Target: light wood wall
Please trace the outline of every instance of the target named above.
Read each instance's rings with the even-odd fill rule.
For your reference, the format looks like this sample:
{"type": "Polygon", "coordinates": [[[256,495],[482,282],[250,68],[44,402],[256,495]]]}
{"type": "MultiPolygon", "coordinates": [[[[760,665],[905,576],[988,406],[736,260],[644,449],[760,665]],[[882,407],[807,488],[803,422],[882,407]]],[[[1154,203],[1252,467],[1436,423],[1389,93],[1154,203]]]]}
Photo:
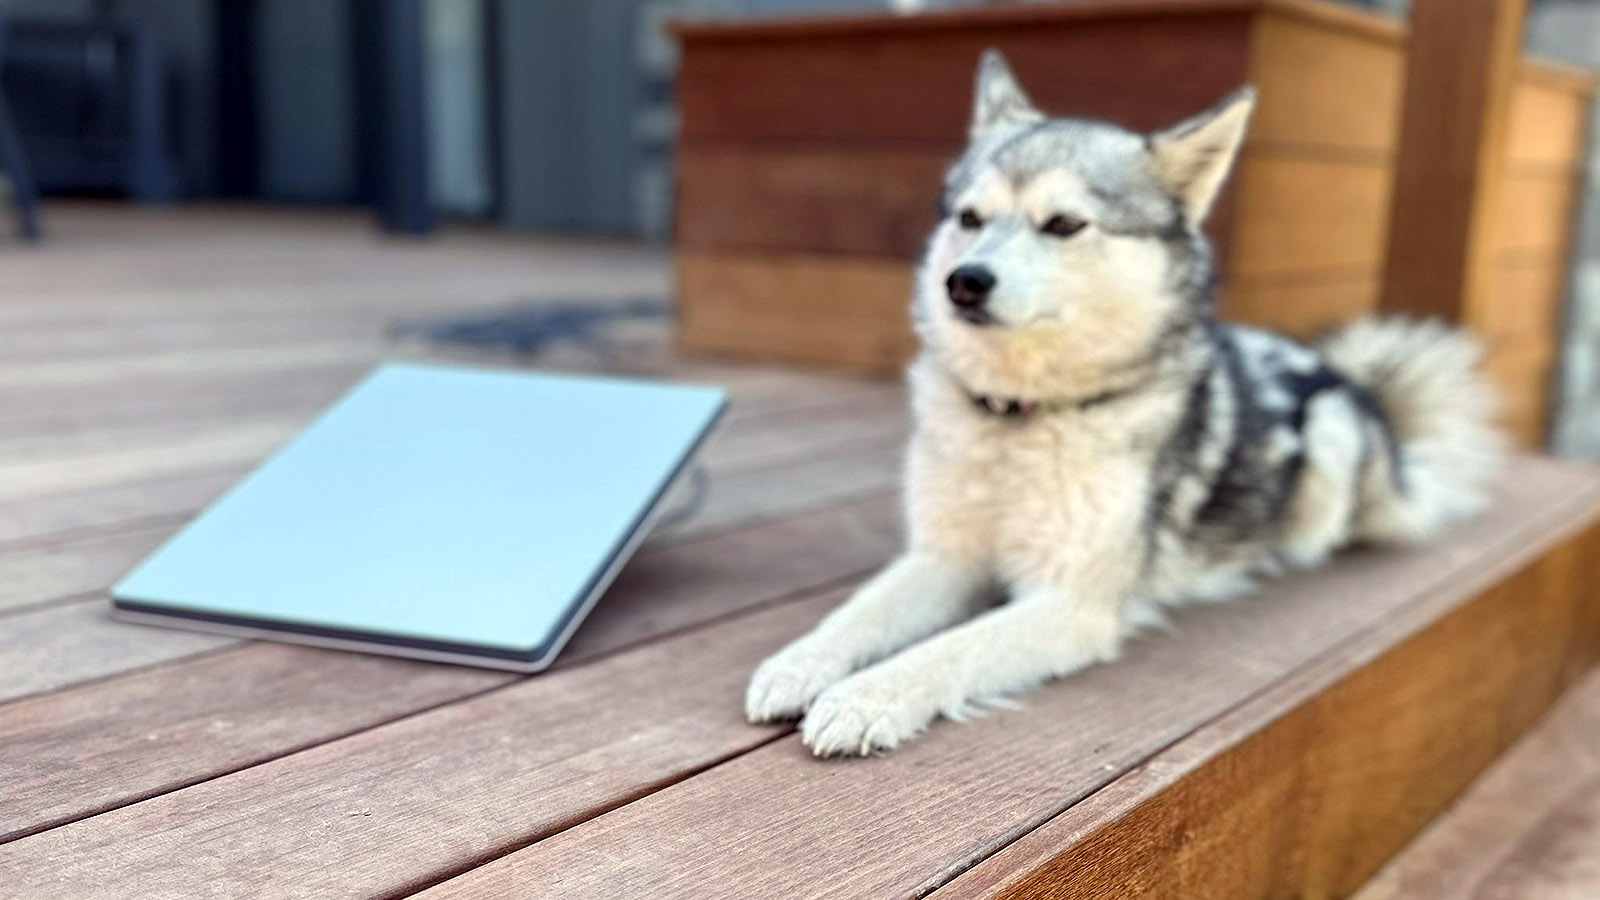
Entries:
{"type": "MultiPolygon", "coordinates": [[[[1261,94],[1260,106],[1239,169],[1237,228],[1223,288],[1224,314],[1305,337],[1378,308],[1405,65],[1405,29],[1376,18],[1331,29],[1290,7],[1269,7],[1254,21],[1251,72],[1261,94]]],[[[1486,335],[1490,348],[1488,367],[1502,388],[1505,423],[1523,445],[1541,445],[1546,429],[1548,388],[1566,282],[1568,245],[1581,171],[1586,111],[1593,79],[1546,64],[1527,62],[1521,67],[1513,95],[1499,214],[1494,232],[1491,300],[1470,325],[1486,335]]]]}

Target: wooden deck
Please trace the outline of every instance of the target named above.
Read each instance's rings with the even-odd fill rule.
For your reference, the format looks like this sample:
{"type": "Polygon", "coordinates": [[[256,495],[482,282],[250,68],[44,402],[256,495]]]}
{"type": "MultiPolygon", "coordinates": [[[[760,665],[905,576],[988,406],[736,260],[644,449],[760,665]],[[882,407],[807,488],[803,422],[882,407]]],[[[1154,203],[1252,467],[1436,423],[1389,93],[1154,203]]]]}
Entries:
{"type": "Polygon", "coordinates": [[[787,726],[750,727],[740,717],[743,684],[754,663],[810,624],[897,548],[896,470],[907,421],[898,383],[675,359],[661,323],[618,328],[615,355],[567,346],[536,358],[539,367],[607,369],[725,383],[735,403],[705,455],[711,490],[698,516],[648,541],[551,671],[532,677],[119,624],[107,618],[106,586],[381,358],[465,354],[387,338],[394,323],[525,300],[652,296],[669,290],[667,254],[627,245],[456,232],[426,244],[378,240],[359,219],[283,211],[56,209],[44,248],[0,251],[0,897],[866,897],[924,896],[1213,897],[1340,896],[1356,888],[1541,714],[1600,652],[1600,599],[1591,588],[1600,541],[1600,478],[1585,467],[1526,460],[1508,474],[1498,511],[1424,551],[1353,554],[1328,570],[1275,584],[1259,600],[1183,613],[1171,633],[1137,641],[1125,661],[1049,687],[971,727],[942,722],[909,748],[878,760],[813,760],[787,726]]]}

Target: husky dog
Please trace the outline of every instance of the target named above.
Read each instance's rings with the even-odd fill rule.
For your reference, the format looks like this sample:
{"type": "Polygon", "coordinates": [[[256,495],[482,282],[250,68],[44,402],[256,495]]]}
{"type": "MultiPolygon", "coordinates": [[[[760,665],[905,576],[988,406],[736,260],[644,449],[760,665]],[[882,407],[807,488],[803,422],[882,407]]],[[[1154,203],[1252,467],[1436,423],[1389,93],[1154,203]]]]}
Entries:
{"type": "Polygon", "coordinates": [[[1255,95],[1246,87],[1192,119],[1148,136],[1096,121],[1045,118],[1024,94],[1001,57],[991,50],[980,62],[969,147],[947,175],[942,214],[917,274],[914,318],[925,349],[909,370],[915,422],[906,468],[907,551],[816,627],[759,666],[749,685],[745,707],[752,722],[803,716],[802,739],[819,756],[894,749],[941,715],[959,720],[1030,686],[1115,657],[1130,634],[1161,619],[1162,606],[1237,596],[1259,575],[1315,565],[1349,542],[1415,542],[1479,508],[1502,443],[1490,423],[1493,393],[1476,370],[1479,348],[1469,337],[1435,323],[1366,320],[1311,346],[1215,319],[1211,254],[1201,229],[1245,134],[1255,95]]]}

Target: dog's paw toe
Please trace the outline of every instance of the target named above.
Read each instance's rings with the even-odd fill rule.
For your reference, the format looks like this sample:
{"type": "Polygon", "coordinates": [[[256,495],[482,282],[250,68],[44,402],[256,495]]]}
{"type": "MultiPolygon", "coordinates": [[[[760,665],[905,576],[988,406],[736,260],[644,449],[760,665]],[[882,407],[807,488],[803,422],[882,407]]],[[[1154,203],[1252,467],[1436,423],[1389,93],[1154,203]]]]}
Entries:
{"type": "Polygon", "coordinates": [[[786,651],[764,662],[752,676],[746,692],[745,709],[747,720],[756,724],[799,718],[817,696],[846,673],[846,667],[823,659],[786,651]]]}
{"type": "Polygon", "coordinates": [[[802,740],[817,756],[867,755],[874,752],[892,750],[921,731],[931,718],[931,714],[922,714],[897,695],[897,691],[859,679],[850,679],[827,690],[813,703],[802,724],[802,740]]]}

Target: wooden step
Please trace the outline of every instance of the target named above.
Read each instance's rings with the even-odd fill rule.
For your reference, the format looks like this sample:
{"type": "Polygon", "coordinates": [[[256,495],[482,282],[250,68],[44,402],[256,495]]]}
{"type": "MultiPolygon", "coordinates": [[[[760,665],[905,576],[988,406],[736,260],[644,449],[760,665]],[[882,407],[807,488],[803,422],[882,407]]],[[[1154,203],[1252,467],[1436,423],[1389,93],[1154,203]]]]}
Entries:
{"type": "Polygon", "coordinates": [[[1600,897],[1600,671],[1593,671],[1567,693],[1548,715],[1362,889],[1354,900],[1460,900],[1465,897],[1501,900],[1583,900],[1600,897]]]}
{"type": "Polygon", "coordinates": [[[814,761],[791,735],[440,884],[425,896],[879,897],[1243,898],[1348,896],[1541,715],[1600,649],[1600,605],[1590,587],[1600,542],[1600,480],[1593,469],[1529,459],[1508,473],[1497,510],[1427,549],[1355,552],[1323,571],[1284,579],[1255,600],[1179,614],[1175,632],[1138,641],[1124,661],[1054,684],[1027,698],[1025,708],[966,725],[938,724],[919,741],[884,758],[845,762],[814,761]]]}

